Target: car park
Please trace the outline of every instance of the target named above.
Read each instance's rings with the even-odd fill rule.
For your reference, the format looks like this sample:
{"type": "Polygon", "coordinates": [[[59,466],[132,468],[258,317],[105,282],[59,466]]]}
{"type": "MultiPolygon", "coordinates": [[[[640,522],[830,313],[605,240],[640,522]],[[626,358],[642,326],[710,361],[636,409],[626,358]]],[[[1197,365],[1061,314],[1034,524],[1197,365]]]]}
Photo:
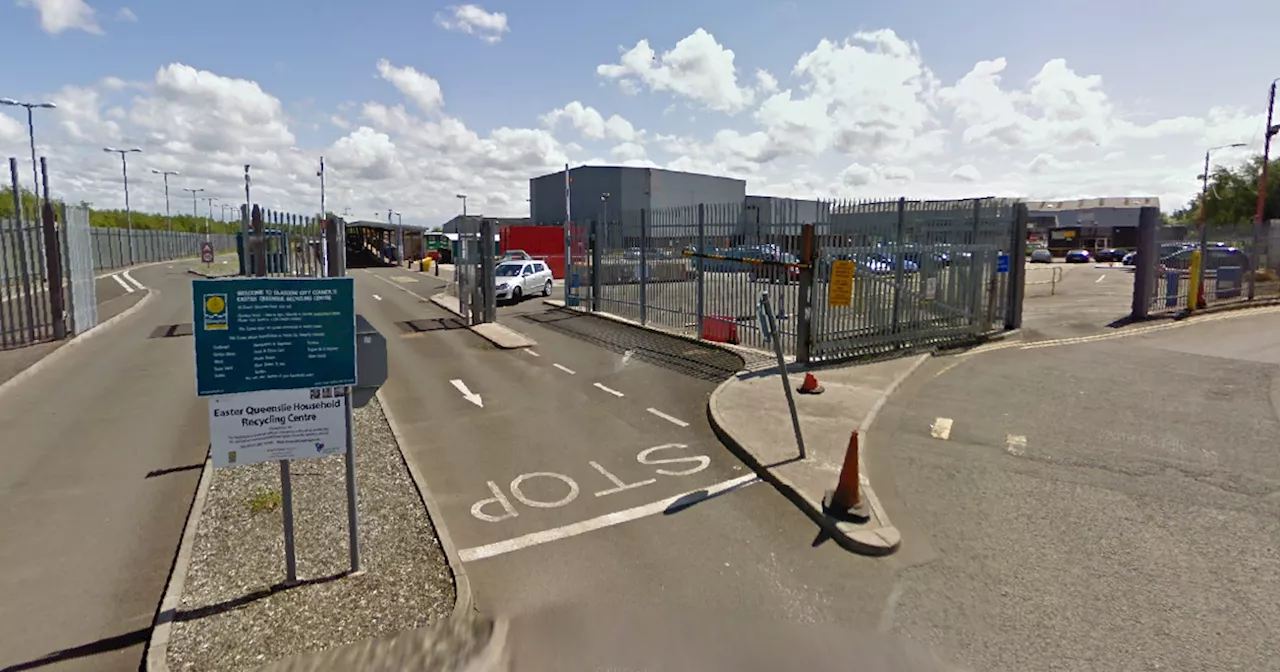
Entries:
{"type": "Polygon", "coordinates": [[[1030,263],[1053,263],[1053,258],[1052,253],[1047,249],[1042,248],[1032,251],[1030,258],[1030,263]]]}
{"type": "Polygon", "coordinates": [[[1092,256],[1088,249],[1072,249],[1067,252],[1064,258],[1065,263],[1088,263],[1092,260],[1092,256]]]}
{"type": "Polygon", "coordinates": [[[545,296],[551,296],[553,284],[552,274],[546,263],[537,260],[527,261],[506,261],[498,264],[495,268],[495,298],[499,301],[518,302],[527,296],[538,294],[545,296]]]}

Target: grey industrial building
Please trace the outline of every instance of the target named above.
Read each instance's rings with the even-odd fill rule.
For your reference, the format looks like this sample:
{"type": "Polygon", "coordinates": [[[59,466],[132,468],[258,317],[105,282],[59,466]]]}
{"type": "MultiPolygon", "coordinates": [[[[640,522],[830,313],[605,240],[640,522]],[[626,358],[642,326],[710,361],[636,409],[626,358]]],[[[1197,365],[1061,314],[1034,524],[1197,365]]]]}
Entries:
{"type": "MultiPolygon", "coordinates": [[[[583,166],[569,169],[570,185],[570,204],[574,221],[586,222],[604,217],[608,220],[620,220],[623,212],[652,211],[681,206],[703,204],[744,203],[746,196],[746,181],[738,179],[644,167],[604,166],[583,166]]],[[[565,172],[561,171],[530,179],[530,213],[533,224],[560,225],[566,221],[565,198],[565,172]]]]}
{"type": "Polygon", "coordinates": [[[1050,250],[1061,251],[1074,248],[1099,249],[1114,247],[1129,248],[1136,247],[1140,208],[1145,207],[1160,207],[1159,199],[1154,197],[1109,197],[1056,201],[1028,201],[1029,234],[1048,243],[1050,250]]]}

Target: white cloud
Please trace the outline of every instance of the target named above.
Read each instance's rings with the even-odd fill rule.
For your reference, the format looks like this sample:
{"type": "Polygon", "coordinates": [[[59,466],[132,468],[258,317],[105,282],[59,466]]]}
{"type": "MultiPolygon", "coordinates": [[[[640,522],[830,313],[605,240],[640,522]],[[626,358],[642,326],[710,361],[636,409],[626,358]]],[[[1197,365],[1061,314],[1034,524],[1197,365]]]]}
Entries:
{"type": "Polygon", "coordinates": [[[964,182],[979,182],[982,178],[981,173],[972,165],[967,164],[959,167],[952,171],[951,177],[964,182]]]}
{"type": "Polygon", "coordinates": [[[629,142],[637,140],[639,135],[633,125],[625,119],[615,114],[606,119],[600,112],[576,100],[564,106],[542,115],[541,121],[553,131],[561,120],[566,120],[585,138],[595,140],[609,138],[629,142]]]}
{"type": "Polygon", "coordinates": [[[121,7],[116,14],[116,19],[121,21],[132,22],[137,22],[138,18],[134,12],[128,7],[121,7]]]}
{"type": "Polygon", "coordinates": [[[430,113],[438,110],[443,104],[443,96],[439,83],[429,76],[419,72],[411,67],[395,67],[386,59],[380,59],[377,64],[379,77],[391,83],[404,95],[416,104],[422,111],[430,113]]]}
{"type": "Polygon", "coordinates": [[[721,46],[711,34],[700,28],[677,43],[674,48],[659,55],[650,46],[648,40],[641,40],[632,48],[623,52],[618,63],[598,65],[597,72],[600,76],[617,80],[626,93],[637,93],[642,86],[656,92],[668,91],[700,103],[711,109],[732,114],[743,110],[754,102],[756,92],[751,88],[738,85],[734,52],[721,46]]]}
{"type": "Polygon", "coordinates": [[[33,7],[38,12],[42,29],[49,34],[57,34],[69,29],[77,29],[93,34],[104,34],[97,22],[95,10],[83,0],[17,0],[17,7],[33,7]]]}
{"type": "Polygon", "coordinates": [[[510,32],[506,13],[491,13],[476,5],[470,4],[448,7],[449,13],[437,13],[435,18],[438,25],[447,30],[461,32],[475,36],[489,44],[500,42],[504,33],[510,32]]]}

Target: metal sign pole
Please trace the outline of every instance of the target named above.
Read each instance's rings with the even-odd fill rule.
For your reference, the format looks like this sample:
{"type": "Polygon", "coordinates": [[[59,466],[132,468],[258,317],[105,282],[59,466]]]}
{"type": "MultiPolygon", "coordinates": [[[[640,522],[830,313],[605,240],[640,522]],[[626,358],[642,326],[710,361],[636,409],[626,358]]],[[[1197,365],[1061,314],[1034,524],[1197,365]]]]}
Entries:
{"type": "MultiPolygon", "coordinates": [[[[353,396],[349,386],[344,395],[345,426],[347,446],[344,460],[349,542],[350,574],[354,575],[361,572],[358,524],[356,469],[354,453],[353,396]]],[[[326,260],[329,277],[341,277],[345,275],[346,269],[345,264],[336,260],[326,260]]],[[[333,245],[328,248],[329,254],[336,256],[345,252],[345,245],[333,245]]],[[[335,228],[335,239],[342,240],[336,234],[337,222],[329,219],[328,225],[335,228]]]]}
{"type": "Polygon", "coordinates": [[[796,406],[790,384],[780,338],[777,331],[775,317],[769,302],[768,293],[762,290],[759,304],[763,319],[762,326],[767,326],[767,331],[764,335],[767,341],[771,341],[774,347],[779,369],[779,374],[783,384],[799,452],[799,460],[805,460],[807,456],[796,406]]]}

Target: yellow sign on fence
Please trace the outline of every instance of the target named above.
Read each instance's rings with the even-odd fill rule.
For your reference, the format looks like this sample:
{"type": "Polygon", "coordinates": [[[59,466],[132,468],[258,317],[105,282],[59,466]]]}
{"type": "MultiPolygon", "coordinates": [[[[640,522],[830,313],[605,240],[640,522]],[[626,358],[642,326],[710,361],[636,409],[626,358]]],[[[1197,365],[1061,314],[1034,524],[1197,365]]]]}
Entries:
{"type": "Polygon", "coordinates": [[[832,262],[828,294],[828,305],[834,307],[850,307],[854,286],[854,278],[855,266],[854,262],[847,260],[836,260],[832,262]]]}

